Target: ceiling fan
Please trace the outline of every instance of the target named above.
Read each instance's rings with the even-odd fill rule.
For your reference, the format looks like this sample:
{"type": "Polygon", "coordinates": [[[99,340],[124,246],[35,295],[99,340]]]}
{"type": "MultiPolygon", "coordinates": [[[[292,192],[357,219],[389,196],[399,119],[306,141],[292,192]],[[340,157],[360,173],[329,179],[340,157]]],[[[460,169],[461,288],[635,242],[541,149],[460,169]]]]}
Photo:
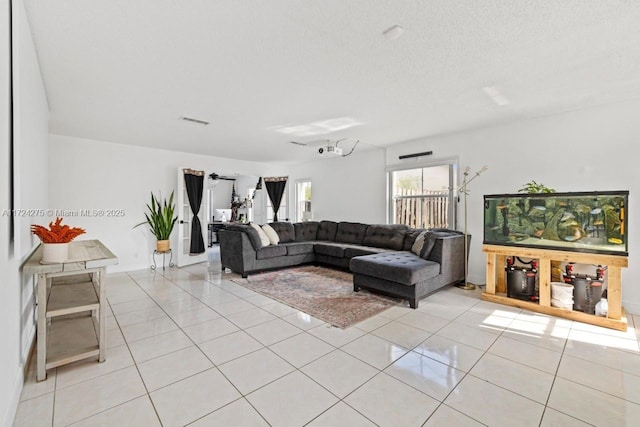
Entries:
{"type": "Polygon", "coordinates": [[[208,175],[211,180],[215,181],[219,180],[223,180],[236,181],[236,179],[234,178],[227,177],[218,175],[218,174],[214,172],[208,175]]]}

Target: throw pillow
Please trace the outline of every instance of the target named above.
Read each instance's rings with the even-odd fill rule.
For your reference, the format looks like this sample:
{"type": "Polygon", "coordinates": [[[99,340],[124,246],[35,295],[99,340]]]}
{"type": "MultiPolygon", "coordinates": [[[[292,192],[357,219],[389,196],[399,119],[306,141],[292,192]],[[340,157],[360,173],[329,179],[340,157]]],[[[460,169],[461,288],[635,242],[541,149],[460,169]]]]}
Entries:
{"type": "Polygon", "coordinates": [[[278,233],[268,224],[264,224],[263,226],[262,224],[262,229],[267,236],[269,240],[271,245],[276,245],[279,243],[280,239],[278,233]]]}
{"type": "Polygon", "coordinates": [[[416,238],[411,248],[411,252],[412,252],[418,256],[420,256],[422,252],[425,241],[425,236],[426,238],[427,231],[425,230],[420,233],[416,238]]]}
{"type": "Polygon", "coordinates": [[[251,222],[250,226],[255,229],[259,236],[262,243],[262,246],[267,246],[271,244],[270,239],[259,225],[251,222]]]}
{"type": "Polygon", "coordinates": [[[424,244],[421,252],[419,256],[427,260],[435,245],[438,237],[438,234],[431,231],[427,231],[424,240],[424,244]]]}

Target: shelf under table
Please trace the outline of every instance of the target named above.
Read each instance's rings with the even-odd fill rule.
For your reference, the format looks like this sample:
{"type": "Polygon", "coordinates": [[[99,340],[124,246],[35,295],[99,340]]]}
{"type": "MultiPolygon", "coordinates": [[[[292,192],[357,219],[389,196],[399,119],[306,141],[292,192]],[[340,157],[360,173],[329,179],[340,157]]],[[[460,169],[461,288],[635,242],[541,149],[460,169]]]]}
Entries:
{"type": "Polygon", "coordinates": [[[89,281],[87,282],[79,282],[68,284],[53,284],[51,288],[47,304],[47,309],[46,314],[47,318],[92,310],[97,310],[99,307],[99,298],[96,292],[93,282],[89,281]]]}
{"type": "Polygon", "coordinates": [[[621,319],[614,319],[606,317],[597,316],[593,314],[550,306],[542,306],[538,303],[507,297],[506,294],[490,294],[485,292],[481,296],[483,300],[498,303],[515,307],[545,314],[595,325],[622,331],[627,331],[627,320],[625,311],[622,308],[622,315],[621,319]]]}
{"type": "Polygon", "coordinates": [[[99,345],[93,316],[84,315],[62,318],[55,318],[51,320],[51,324],[49,330],[49,338],[47,342],[47,346],[46,369],[48,369],[90,357],[99,355],[99,345]]]}

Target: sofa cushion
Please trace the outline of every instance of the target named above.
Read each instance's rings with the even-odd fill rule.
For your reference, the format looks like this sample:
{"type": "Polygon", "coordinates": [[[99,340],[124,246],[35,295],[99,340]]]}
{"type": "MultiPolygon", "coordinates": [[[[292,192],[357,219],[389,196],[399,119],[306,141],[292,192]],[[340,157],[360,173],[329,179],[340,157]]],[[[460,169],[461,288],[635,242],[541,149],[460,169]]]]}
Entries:
{"type": "Polygon", "coordinates": [[[411,247],[410,251],[416,255],[420,256],[422,253],[423,249],[425,245],[426,236],[428,232],[428,231],[425,230],[420,233],[415,239],[414,243],[411,247]]]}
{"type": "Polygon", "coordinates": [[[393,224],[391,225],[371,225],[367,228],[365,236],[363,240],[363,244],[372,247],[393,249],[394,250],[399,251],[403,249],[405,235],[408,229],[408,226],[400,224],[393,224]]]}
{"type": "Polygon", "coordinates": [[[271,245],[276,245],[280,242],[280,238],[277,232],[268,224],[265,224],[261,226],[261,227],[263,231],[267,236],[269,239],[271,245]]]}
{"type": "Polygon", "coordinates": [[[402,250],[405,251],[410,251],[417,237],[421,232],[425,231],[425,229],[414,229],[410,228],[405,234],[405,236],[402,250]]]}
{"type": "Polygon", "coordinates": [[[263,247],[256,252],[257,259],[265,259],[277,257],[281,256],[285,256],[287,253],[287,247],[280,245],[272,245],[263,247]]]}
{"type": "Polygon", "coordinates": [[[314,252],[314,242],[290,242],[283,245],[287,248],[287,255],[291,256],[294,255],[298,255],[312,253],[314,252]]]}
{"type": "Polygon", "coordinates": [[[278,234],[280,243],[285,243],[290,242],[295,240],[295,233],[293,224],[289,222],[273,222],[269,224],[275,231],[278,234]]]}
{"type": "Polygon", "coordinates": [[[335,241],[336,234],[338,225],[336,222],[330,221],[321,221],[319,224],[317,234],[317,240],[328,241],[335,241]]]}
{"type": "Polygon", "coordinates": [[[259,235],[257,231],[253,228],[248,225],[238,224],[225,224],[225,230],[232,231],[237,231],[246,233],[252,245],[254,250],[259,250],[263,246],[259,235]]]}
{"type": "Polygon", "coordinates": [[[337,228],[337,232],[335,238],[336,242],[356,244],[362,244],[369,225],[365,224],[346,222],[339,222],[337,228]]]}
{"type": "Polygon", "coordinates": [[[271,244],[270,240],[266,234],[259,225],[255,223],[251,223],[249,228],[253,228],[257,233],[261,242],[261,246],[267,246],[271,244]]]}
{"type": "Polygon", "coordinates": [[[300,223],[295,223],[294,226],[295,237],[295,241],[313,241],[317,239],[317,235],[319,224],[318,222],[304,222],[300,223]]]}
{"type": "Polygon", "coordinates": [[[343,245],[337,243],[327,242],[317,242],[314,246],[314,252],[318,254],[326,255],[336,257],[344,257],[344,251],[345,249],[343,245]]]}
{"type": "MultiPolygon", "coordinates": [[[[437,229],[431,229],[430,231],[431,235],[435,238],[434,249],[438,244],[438,239],[443,238],[450,238],[453,236],[464,236],[464,233],[459,231],[448,229],[439,228],[437,229]]],[[[432,250],[428,254],[423,252],[422,258],[429,260],[439,263],[444,262],[452,262],[448,259],[443,260],[441,258],[443,254],[441,250],[432,250]]],[[[464,244],[462,253],[455,255],[460,256],[464,259],[464,244]]],[[[440,243],[441,248],[442,243],[440,243]]],[[[470,234],[469,237],[470,242],[470,234]]]]}
{"type": "Polygon", "coordinates": [[[374,254],[379,253],[389,252],[389,249],[384,248],[380,248],[368,246],[346,246],[344,253],[344,257],[348,258],[352,258],[357,256],[361,256],[374,254]]]}
{"type": "Polygon", "coordinates": [[[406,285],[413,285],[419,282],[425,281],[438,275],[440,271],[440,266],[438,263],[421,258],[410,252],[401,251],[403,252],[389,252],[352,258],[350,262],[350,268],[352,272],[380,278],[406,285]]]}

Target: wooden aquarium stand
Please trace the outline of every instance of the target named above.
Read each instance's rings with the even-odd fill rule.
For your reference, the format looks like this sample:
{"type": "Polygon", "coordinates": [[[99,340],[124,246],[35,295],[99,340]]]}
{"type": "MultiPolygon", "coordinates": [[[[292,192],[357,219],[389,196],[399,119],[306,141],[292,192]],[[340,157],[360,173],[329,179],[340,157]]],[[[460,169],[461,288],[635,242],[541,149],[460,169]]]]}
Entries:
{"type": "Polygon", "coordinates": [[[623,331],[627,331],[627,320],[621,302],[621,269],[628,266],[628,256],[604,255],[556,250],[528,248],[485,244],[482,251],[486,253],[486,289],[482,296],[483,300],[499,303],[572,320],[623,331]],[[607,291],[608,313],[606,317],[551,306],[551,261],[591,264],[607,266],[607,291]],[[537,259],[539,264],[538,268],[539,282],[539,299],[538,303],[506,297],[507,287],[505,266],[506,260],[509,256],[537,259]]]}

